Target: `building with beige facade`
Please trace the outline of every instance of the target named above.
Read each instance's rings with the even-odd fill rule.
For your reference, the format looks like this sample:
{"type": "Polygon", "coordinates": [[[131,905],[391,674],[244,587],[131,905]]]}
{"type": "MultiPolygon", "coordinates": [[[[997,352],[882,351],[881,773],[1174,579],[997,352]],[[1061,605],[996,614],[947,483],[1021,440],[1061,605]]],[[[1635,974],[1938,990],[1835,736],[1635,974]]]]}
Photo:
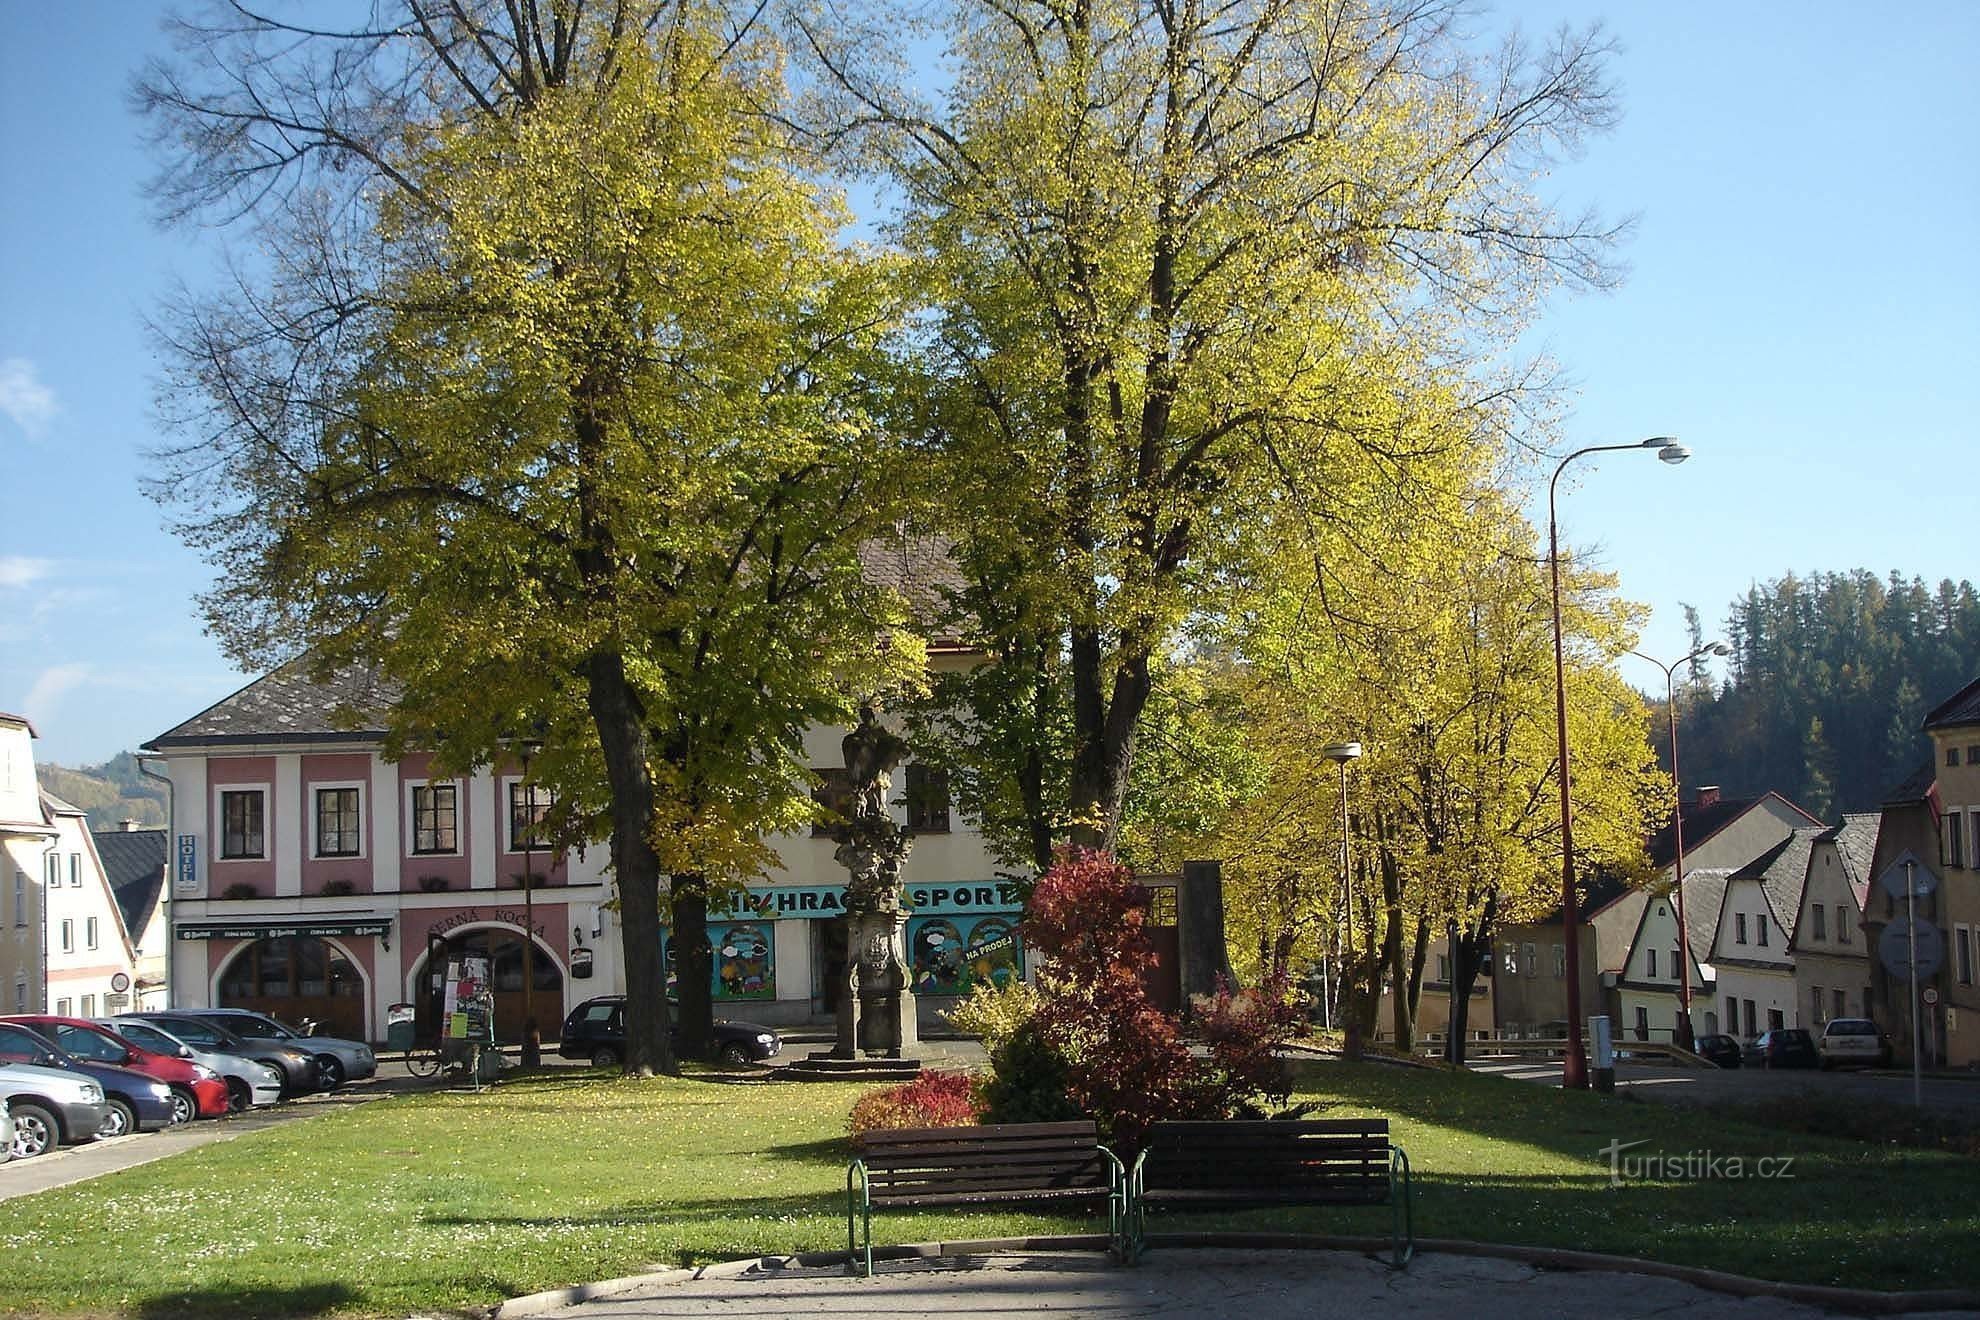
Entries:
{"type": "Polygon", "coordinates": [[[58,833],[43,814],[32,749],[36,731],[25,717],[0,712],[0,1006],[12,1013],[45,1011],[45,915],[42,886],[46,868],[45,856],[58,833]]]}

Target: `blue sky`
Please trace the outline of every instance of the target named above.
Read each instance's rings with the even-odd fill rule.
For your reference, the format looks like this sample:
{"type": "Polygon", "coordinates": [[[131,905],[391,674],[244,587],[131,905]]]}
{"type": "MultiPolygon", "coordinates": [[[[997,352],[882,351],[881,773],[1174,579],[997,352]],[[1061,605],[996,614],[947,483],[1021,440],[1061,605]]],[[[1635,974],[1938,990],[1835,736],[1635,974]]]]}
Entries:
{"type": "MultiPolygon", "coordinates": [[[[1844,3],[1657,4],[1535,3],[1495,5],[1490,17],[1543,33],[1561,21],[1603,18],[1624,49],[1614,62],[1625,119],[1543,185],[1566,203],[1642,217],[1624,255],[1633,272],[1619,292],[1556,301],[1534,336],[1575,382],[1564,437],[1577,446],[1677,433],[1695,456],[1675,469],[1635,454],[1605,455],[1563,490],[1563,534],[1621,576],[1626,594],[1655,608],[1641,648],[1668,660],[1685,650],[1679,602],[1697,604],[1711,626],[1749,585],[1787,573],[1860,568],[1956,578],[1980,575],[1980,447],[1980,78],[1980,4],[1957,0],[1876,8],[1844,3]],[[1941,487],[1959,498],[1930,510],[1941,487]]],[[[0,706],[36,721],[39,758],[77,764],[135,746],[243,682],[202,633],[192,600],[208,576],[138,490],[146,450],[161,441],[150,416],[151,358],[141,318],[178,279],[202,283],[217,254],[214,234],[158,231],[138,190],[151,167],[123,93],[137,62],[163,45],[149,6],[111,0],[0,0],[0,462],[6,496],[0,527],[0,706]]],[[[1627,677],[1647,687],[1657,675],[1634,661],[1627,677]]]]}

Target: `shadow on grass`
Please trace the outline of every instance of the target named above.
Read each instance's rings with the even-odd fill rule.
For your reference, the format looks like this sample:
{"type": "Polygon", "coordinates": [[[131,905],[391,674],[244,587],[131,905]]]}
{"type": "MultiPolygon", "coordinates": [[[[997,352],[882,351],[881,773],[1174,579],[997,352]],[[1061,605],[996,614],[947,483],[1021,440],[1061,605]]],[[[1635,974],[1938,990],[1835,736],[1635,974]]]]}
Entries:
{"type": "Polygon", "coordinates": [[[782,1162],[825,1165],[842,1170],[852,1157],[851,1143],[848,1138],[828,1138],[815,1141],[770,1147],[761,1152],[765,1156],[782,1162]]]}
{"type": "Polygon", "coordinates": [[[166,1294],[138,1301],[134,1314],[145,1320],[182,1320],[187,1317],[199,1317],[203,1320],[304,1320],[351,1308],[358,1300],[358,1294],[343,1284],[327,1283],[287,1287],[209,1288],[166,1294]]]}
{"type": "Polygon", "coordinates": [[[777,1217],[843,1212],[844,1192],[798,1197],[773,1197],[635,1202],[578,1214],[541,1216],[509,1215],[423,1215],[418,1222],[434,1227],[461,1228],[511,1227],[541,1229],[678,1223],[688,1220],[721,1220],[770,1216],[777,1217]]]}

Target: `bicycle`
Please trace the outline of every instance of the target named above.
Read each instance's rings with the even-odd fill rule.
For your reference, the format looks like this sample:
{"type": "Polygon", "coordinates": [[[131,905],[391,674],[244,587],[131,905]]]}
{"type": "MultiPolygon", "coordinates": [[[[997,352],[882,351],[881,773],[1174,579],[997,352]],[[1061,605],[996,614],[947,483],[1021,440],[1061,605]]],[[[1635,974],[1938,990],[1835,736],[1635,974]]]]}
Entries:
{"type": "Polygon", "coordinates": [[[408,1070],[413,1076],[422,1078],[431,1077],[439,1073],[447,1064],[439,1045],[411,1049],[406,1052],[405,1061],[408,1070]]]}

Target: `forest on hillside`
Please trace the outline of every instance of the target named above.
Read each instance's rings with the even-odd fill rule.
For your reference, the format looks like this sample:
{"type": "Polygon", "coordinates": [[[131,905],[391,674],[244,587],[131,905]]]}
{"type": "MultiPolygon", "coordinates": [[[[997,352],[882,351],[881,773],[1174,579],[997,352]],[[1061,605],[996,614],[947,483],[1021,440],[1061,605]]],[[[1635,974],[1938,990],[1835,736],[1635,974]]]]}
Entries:
{"type": "Polygon", "coordinates": [[[140,772],[135,755],[123,751],[102,764],[73,768],[50,763],[37,764],[36,771],[41,789],[87,812],[90,830],[115,830],[125,818],[135,819],[141,828],[157,828],[166,826],[166,796],[162,785],[140,772]]]}
{"type": "MultiPolygon", "coordinates": [[[[1683,779],[1687,796],[1701,784],[1719,784],[1730,797],[1776,790],[1825,820],[1846,812],[1875,810],[1892,788],[1927,762],[1931,743],[1920,727],[1926,713],[1980,674],[1980,599],[1970,581],[1942,580],[1934,590],[1919,578],[1858,571],[1791,575],[1754,587],[1732,603],[1720,634],[1704,630],[1696,610],[1686,607],[1693,648],[1721,639],[1733,648],[1727,678],[1715,688],[1701,671],[1681,676],[1678,698],[1683,779]]],[[[1661,699],[1653,701],[1657,747],[1668,768],[1668,717],[1661,699]]]]}

